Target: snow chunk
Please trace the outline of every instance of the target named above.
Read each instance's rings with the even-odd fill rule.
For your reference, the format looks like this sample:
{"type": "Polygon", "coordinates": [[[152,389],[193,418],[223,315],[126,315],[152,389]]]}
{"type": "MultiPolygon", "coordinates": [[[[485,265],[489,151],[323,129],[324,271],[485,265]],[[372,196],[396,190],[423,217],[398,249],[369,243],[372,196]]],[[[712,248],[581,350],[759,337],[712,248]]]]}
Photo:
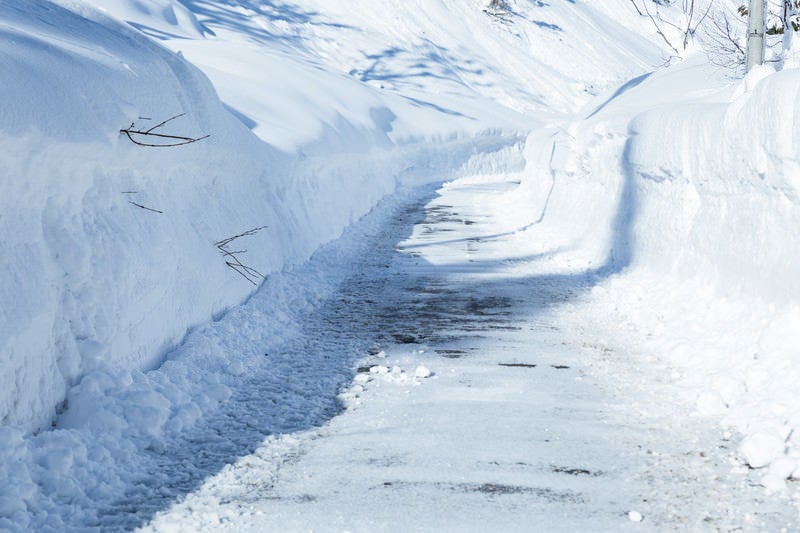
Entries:
{"type": "Polygon", "coordinates": [[[381,365],[375,365],[370,368],[370,373],[373,374],[379,374],[377,375],[387,374],[389,371],[388,367],[381,365]]]}
{"type": "Polygon", "coordinates": [[[717,415],[723,413],[729,407],[722,398],[720,394],[715,391],[705,391],[698,396],[696,403],[696,408],[699,414],[706,416],[717,415]]]}
{"type": "Polygon", "coordinates": [[[747,436],[741,443],[740,450],[744,457],[746,463],[753,468],[762,468],[769,465],[783,454],[785,446],[784,440],[778,432],[773,430],[765,430],[755,432],[747,436]]]}
{"type": "Polygon", "coordinates": [[[769,473],[762,479],[762,483],[767,493],[770,494],[784,490],[786,487],[786,483],[785,478],[769,473]]]}
{"type": "Polygon", "coordinates": [[[354,379],[354,383],[358,385],[363,385],[370,381],[370,376],[364,373],[361,373],[356,375],[354,379]]]}
{"type": "Polygon", "coordinates": [[[432,373],[428,368],[422,365],[421,365],[416,368],[415,373],[415,377],[424,379],[429,377],[433,374],[432,373]]]}
{"type": "Polygon", "coordinates": [[[240,361],[235,361],[230,364],[227,368],[228,373],[234,376],[240,376],[244,374],[246,370],[244,364],[240,361]]]}
{"type": "Polygon", "coordinates": [[[782,479],[789,479],[797,469],[798,465],[798,460],[789,457],[783,456],[778,458],[769,465],[769,475],[773,475],[782,479]]]}

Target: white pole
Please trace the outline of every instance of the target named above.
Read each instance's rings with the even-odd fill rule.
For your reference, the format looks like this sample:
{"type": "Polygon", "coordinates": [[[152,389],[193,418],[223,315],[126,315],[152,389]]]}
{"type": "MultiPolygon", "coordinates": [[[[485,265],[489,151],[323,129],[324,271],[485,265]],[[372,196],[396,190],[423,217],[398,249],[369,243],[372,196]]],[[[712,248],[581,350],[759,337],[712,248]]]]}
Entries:
{"type": "Polygon", "coordinates": [[[749,0],[746,58],[746,71],[749,72],[754,66],[763,64],[764,60],[764,37],[766,13],[764,0],[749,0]]]}

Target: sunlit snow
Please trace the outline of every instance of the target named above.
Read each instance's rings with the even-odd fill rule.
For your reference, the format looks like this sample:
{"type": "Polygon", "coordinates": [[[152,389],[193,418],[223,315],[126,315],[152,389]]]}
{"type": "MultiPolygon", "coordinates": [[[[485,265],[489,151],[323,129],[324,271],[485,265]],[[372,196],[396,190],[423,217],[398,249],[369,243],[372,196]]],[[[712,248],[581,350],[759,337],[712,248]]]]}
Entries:
{"type": "MultiPolygon", "coordinates": [[[[278,2],[246,0],[0,0],[0,266],[0,530],[469,531],[797,530],[800,474],[800,239],[797,99],[800,69],[763,65],[746,76],[713,60],[699,37],[678,58],[629,0],[507,1],[490,9],[485,0],[379,0],[278,2]]],[[[681,20],[678,4],[660,8],[665,20],[681,20]]]]}

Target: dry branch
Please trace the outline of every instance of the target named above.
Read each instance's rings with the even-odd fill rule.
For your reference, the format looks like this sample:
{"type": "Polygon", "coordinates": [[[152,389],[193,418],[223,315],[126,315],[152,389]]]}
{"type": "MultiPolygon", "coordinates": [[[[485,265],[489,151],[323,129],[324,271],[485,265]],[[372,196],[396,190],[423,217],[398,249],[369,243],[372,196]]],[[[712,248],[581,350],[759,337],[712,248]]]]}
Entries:
{"type": "MultiPolygon", "coordinates": [[[[161,214],[163,214],[163,211],[140,204],[131,200],[128,200],[128,203],[145,210],[161,214]]],[[[139,194],[135,191],[123,191],[122,194],[128,195],[132,195],[139,194]]]]}
{"type": "Polygon", "coordinates": [[[487,7],[483,9],[483,12],[498,19],[499,20],[505,23],[510,22],[511,9],[506,0],[491,0],[487,7]]]}
{"type": "Polygon", "coordinates": [[[153,212],[161,214],[163,214],[163,211],[162,211],[142,205],[138,203],[128,200],[129,203],[137,207],[153,212]]]}
{"type": "MultiPolygon", "coordinates": [[[[200,137],[193,137],[155,133],[154,131],[172,121],[185,115],[185,112],[169,118],[146,130],[137,129],[134,122],[127,128],[121,129],[120,132],[126,135],[130,141],[137,145],[151,147],[173,147],[193,143],[211,136],[207,135],[200,137]],[[155,142],[155,139],[162,139],[162,142],[155,142]],[[140,138],[147,138],[147,141],[140,140],[140,138]]],[[[141,117],[144,120],[150,120],[149,118],[141,117]]]]}
{"type": "Polygon", "coordinates": [[[226,259],[225,264],[235,271],[254,285],[257,285],[256,279],[263,279],[265,276],[253,268],[243,264],[238,256],[245,253],[248,250],[229,250],[227,246],[237,239],[252,235],[266,228],[268,226],[261,226],[246,231],[228,238],[216,242],[215,245],[220,252],[226,259]]]}

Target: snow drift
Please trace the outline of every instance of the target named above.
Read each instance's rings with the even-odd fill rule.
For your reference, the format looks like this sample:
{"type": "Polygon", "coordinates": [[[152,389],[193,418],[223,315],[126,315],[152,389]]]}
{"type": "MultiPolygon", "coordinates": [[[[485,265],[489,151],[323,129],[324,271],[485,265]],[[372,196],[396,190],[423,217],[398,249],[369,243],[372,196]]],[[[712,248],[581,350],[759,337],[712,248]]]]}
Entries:
{"type": "MultiPolygon", "coordinates": [[[[798,135],[794,117],[800,80],[794,68],[778,72],[764,67],[739,82],[698,54],[676,66],[631,80],[583,111],[584,117],[559,129],[530,136],[526,152],[528,180],[523,184],[530,202],[541,214],[538,226],[527,229],[533,239],[541,231],[562,231],[574,244],[575,264],[597,278],[591,301],[599,321],[613,312],[619,326],[616,339],[639,357],[642,368],[628,376],[630,386],[650,387],[653,380],[671,382],[678,400],[698,415],[714,417],[742,436],[741,461],[755,468],[765,467],[764,484],[771,490],[783,488],[785,479],[800,476],[800,451],[797,444],[798,400],[793,388],[799,377],[797,333],[800,329],[798,241],[794,235],[800,221],[798,206],[798,156],[793,141],[798,135]]],[[[602,338],[610,333],[593,331],[602,338]]]]}
{"type": "Polygon", "coordinates": [[[0,63],[5,73],[0,123],[2,142],[2,231],[5,243],[0,340],[5,361],[0,390],[0,418],[5,424],[41,429],[52,417],[54,407],[81,376],[103,364],[147,367],[156,364],[166,347],[177,342],[187,325],[207,318],[211,311],[240,300],[244,292],[230,283],[208,243],[238,223],[250,224],[253,213],[232,213],[227,228],[208,219],[180,223],[172,216],[185,210],[223,212],[224,176],[238,172],[257,179],[258,173],[241,171],[261,166],[269,151],[257,152],[248,132],[222,108],[207,80],[194,68],[131,29],[107,19],[92,20],[49,2],[17,7],[4,4],[0,63]],[[120,137],[119,130],[133,123],[152,124],[179,113],[187,113],[164,133],[213,134],[203,145],[145,150],[120,137]],[[129,200],[164,212],[160,215],[134,206],[129,200]],[[212,289],[206,293],[192,287],[201,280],[212,289]]]}
{"type": "Polygon", "coordinates": [[[335,115],[327,130],[315,132],[318,149],[299,160],[261,142],[221,102],[205,76],[185,60],[128,27],[86,7],[79,14],[51,3],[20,7],[3,6],[2,49],[9,51],[0,57],[6,77],[2,91],[2,226],[5,241],[0,340],[5,360],[0,386],[0,418],[3,424],[38,430],[48,424],[68,388],[89,372],[106,368],[148,369],[158,365],[191,326],[208,320],[248,296],[254,286],[231,270],[214,243],[260,226],[267,228],[243,240],[248,251],[244,263],[265,275],[307,258],[318,245],[333,238],[403,181],[400,174],[421,176],[436,171],[435,155],[425,152],[426,168],[409,170],[416,158],[412,151],[387,153],[393,113],[376,97],[351,80],[320,80],[319,85],[343,93],[350,84],[354,100],[348,116],[335,115]],[[152,148],[133,144],[119,129],[146,130],[177,114],[184,114],[155,131],[165,134],[208,138],[185,146],[152,148]]]}
{"type": "Polygon", "coordinates": [[[800,223],[798,150],[794,142],[800,134],[795,119],[800,88],[800,72],[792,68],[769,75],[756,71],[738,85],[729,102],[688,104],[641,114],[631,124],[631,136],[624,163],[636,177],[637,215],[632,234],[635,245],[630,280],[621,280],[615,289],[621,306],[636,294],[649,304],[637,306],[640,315],[634,319],[650,327],[662,321],[683,334],[679,337],[662,333],[652,339],[660,358],[677,371],[677,378],[690,392],[700,414],[723,415],[723,420],[745,435],[741,453],[751,467],[772,466],[764,483],[771,489],[782,488],[784,478],[800,476],[800,450],[797,440],[800,404],[794,389],[800,377],[798,335],[800,328],[800,243],[795,235],[800,223]]]}

